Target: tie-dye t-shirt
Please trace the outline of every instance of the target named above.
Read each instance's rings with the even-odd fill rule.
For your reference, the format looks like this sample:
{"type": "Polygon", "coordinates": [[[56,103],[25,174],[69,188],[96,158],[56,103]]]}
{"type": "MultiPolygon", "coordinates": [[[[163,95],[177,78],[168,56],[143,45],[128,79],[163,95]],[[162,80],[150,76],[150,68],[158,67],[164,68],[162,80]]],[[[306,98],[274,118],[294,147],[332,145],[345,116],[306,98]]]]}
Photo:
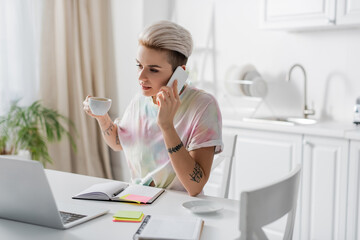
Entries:
{"type": "MultiPolygon", "coordinates": [[[[118,128],[118,133],[121,144],[131,172],[132,182],[146,185],[153,180],[156,187],[180,190],[186,190],[178,179],[174,170],[160,129],[157,124],[157,118],[159,106],[153,103],[152,98],[138,94],[131,102],[125,112],[121,121],[114,121],[118,128]]],[[[215,146],[215,153],[221,152],[223,147],[222,140],[222,123],[221,114],[217,102],[213,96],[201,90],[188,86],[180,96],[181,104],[174,118],[174,125],[177,132],[185,147],[188,151],[211,146],[215,146]]]]}

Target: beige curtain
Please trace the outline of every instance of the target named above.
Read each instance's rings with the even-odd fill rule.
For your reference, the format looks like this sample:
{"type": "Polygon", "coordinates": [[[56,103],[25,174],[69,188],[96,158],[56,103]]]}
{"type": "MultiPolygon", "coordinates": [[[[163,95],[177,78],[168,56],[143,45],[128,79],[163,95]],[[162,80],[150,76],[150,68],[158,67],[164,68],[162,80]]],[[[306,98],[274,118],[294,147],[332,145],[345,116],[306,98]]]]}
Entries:
{"type": "Polygon", "coordinates": [[[41,39],[41,46],[40,95],[45,105],[54,108],[64,115],[69,117],[75,124],[77,129],[76,143],[78,148],[76,153],[72,152],[68,139],[63,139],[60,144],[52,144],[49,150],[54,163],[46,167],[53,169],[100,177],[112,178],[109,149],[102,139],[101,133],[96,121],[83,112],[82,103],[87,95],[108,97],[110,95],[106,91],[106,86],[112,86],[116,87],[114,65],[114,51],[112,33],[110,0],[45,0],[44,4],[43,25],[41,39]]]}

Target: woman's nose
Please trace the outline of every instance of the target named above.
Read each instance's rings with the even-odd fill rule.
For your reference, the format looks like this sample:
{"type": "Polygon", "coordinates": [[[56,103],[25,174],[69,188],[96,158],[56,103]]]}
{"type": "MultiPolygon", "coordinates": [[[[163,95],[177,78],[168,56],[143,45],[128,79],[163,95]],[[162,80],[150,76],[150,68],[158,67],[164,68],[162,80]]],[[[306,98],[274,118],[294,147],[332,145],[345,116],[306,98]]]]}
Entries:
{"type": "Polygon", "coordinates": [[[145,72],[144,69],[140,71],[139,71],[138,75],[138,79],[143,81],[146,80],[147,80],[146,70],[145,72]]]}

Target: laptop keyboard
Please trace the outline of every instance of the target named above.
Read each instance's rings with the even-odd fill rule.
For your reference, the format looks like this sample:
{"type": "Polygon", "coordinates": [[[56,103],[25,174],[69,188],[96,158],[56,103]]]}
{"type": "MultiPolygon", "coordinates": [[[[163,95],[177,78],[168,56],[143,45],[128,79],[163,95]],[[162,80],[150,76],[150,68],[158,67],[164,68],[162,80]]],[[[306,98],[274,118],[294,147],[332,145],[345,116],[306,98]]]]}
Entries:
{"type": "Polygon", "coordinates": [[[59,211],[63,222],[65,224],[75,221],[84,217],[86,217],[86,215],[75,214],[73,213],[59,211]]]}

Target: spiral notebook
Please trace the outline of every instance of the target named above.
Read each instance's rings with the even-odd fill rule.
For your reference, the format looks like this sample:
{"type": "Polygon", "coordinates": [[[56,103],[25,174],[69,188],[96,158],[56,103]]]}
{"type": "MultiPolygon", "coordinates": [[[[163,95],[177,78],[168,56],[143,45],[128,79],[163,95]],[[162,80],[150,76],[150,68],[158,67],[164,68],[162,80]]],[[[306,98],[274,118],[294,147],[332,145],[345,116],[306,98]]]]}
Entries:
{"type": "Polygon", "coordinates": [[[163,215],[147,215],[144,219],[138,230],[136,232],[133,237],[133,240],[148,240],[153,239],[162,240],[166,239],[171,240],[171,239],[182,240],[198,240],[200,239],[204,224],[204,222],[201,218],[189,217],[161,216],[163,215]]]}

